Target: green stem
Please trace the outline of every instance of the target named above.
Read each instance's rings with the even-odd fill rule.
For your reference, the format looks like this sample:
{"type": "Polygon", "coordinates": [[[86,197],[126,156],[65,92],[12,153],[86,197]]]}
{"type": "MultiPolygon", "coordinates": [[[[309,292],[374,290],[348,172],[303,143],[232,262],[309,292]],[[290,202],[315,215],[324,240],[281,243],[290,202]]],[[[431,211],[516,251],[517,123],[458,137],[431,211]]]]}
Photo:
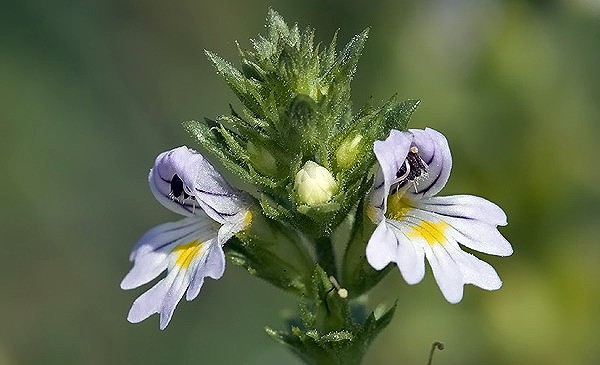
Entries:
{"type": "Polygon", "coordinates": [[[333,276],[337,278],[338,276],[336,261],[335,255],[333,247],[333,243],[330,237],[325,236],[323,237],[319,237],[315,242],[316,254],[318,263],[323,269],[327,274],[333,276]]]}
{"type": "Polygon", "coordinates": [[[431,365],[432,363],[433,355],[436,349],[441,350],[443,350],[445,347],[443,343],[437,341],[433,343],[429,354],[429,357],[427,365],[431,365]]]}
{"type": "Polygon", "coordinates": [[[289,241],[292,243],[294,249],[300,260],[303,267],[310,271],[314,268],[314,261],[312,257],[309,252],[308,247],[304,245],[302,241],[297,237],[292,237],[288,236],[289,241]]]}

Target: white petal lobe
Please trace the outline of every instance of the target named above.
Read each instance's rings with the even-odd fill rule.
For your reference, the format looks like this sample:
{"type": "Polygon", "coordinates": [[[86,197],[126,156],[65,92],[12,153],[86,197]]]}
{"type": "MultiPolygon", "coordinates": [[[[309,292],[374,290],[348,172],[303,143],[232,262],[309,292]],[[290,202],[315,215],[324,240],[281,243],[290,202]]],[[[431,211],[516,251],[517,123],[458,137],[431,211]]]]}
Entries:
{"type": "Polygon", "coordinates": [[[472,284],[486,290],[497,290],[502,286],[502,282],[493,267],[487,263],[466,252],[457,249],[455,250],[447,250],[453,259],[458,265],[463,276],[463,282],[466,284],[472,284]]]}
{"type": "Polygon", "coordinates": [[[394,260],[396,256],[397,247],[396,238],[392,231],[389,230],[385,221],[382,221],[375,230],[367,245],[366,252],[367,260],[372,267],[377,270],[381,270],[394,260]]]}
{"type": "Polygon", "coordinates": [[[507,220],[506,215],[502,209],[495,204],[483,198],[471,195],[456,195],[454,196],[432,197],[421,199],[418,203],[419,207],[424,210],[437,213],[444,216],[478,220],[493,225],[503,226],[507,224],[507,220]]]}
{"type": "Polygon", "coordinates": [[[205,277],[210,277],[214,279],[218,279],[222,277],[225,269],[225,256],[221,246],[215,239],[210,245],[204,257],[200,258],[204,260],[196,265],[200,266],[194,272],[188,289],[186,295],[186,300],[190,301],[196,298],[200,292],[205,277]]]}
{"type": "Polygon", "coordinates": [[[407,283],[411,285],[419,283],[423,278],[425,274],[424,251],[423,244],[414,240],[409,240],[405,234],[406,229],[397,222],[391,221],[387,222],[394,234],[397,244],[397,249],[394,260],[397,264],[402,276],[407,283]]]}
{"type": "Polygon", "coordinates": [[[453,304],[460,302],[463,296],[463,286],[464,284],[462,274],[458,266],[442,245],[435,244],[426,250],[426,255],[433,272],[435,280],[447,301],[453,304]]]}

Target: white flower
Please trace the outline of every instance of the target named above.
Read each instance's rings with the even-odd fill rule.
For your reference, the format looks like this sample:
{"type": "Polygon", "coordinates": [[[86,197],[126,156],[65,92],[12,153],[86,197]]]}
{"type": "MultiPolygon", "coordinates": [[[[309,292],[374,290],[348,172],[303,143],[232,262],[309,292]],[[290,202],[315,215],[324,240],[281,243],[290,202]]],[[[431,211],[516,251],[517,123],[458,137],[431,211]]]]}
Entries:
{"type": "Polygon", "coordinates": [[[167,208],[186,217],[180,221],[162,224],[146,232],[137,243],[130,256],[130,260],[134,262],[134,266],[121,282],[121,289],[131,289],[150,282],[167,269],[167,275],[134,301],[128,316],[130,322],[137,323],[157,312],[160,316],[160,328],[163,329],[167,326],[178,303],[185,293],[188,301],[194,299],[199,293],[206,276],[218,280],[223,274],[225,266],[225,257],[221,246],[237,232],[245,228],[251,220],[251,214],[240,193],[234,190],[202,155],[186,147],[181,147],[159,154],[149,176],[149,183],[154,196],[167,208]]]}
{"type": "Polygon", "coordinates": [[[379,271],[392,262],[396,263],[405,281],[411,285],[421,281],[425,273],[424,258],[429,262],[436,281],[444,296],[450,303],[457,303],[463,298],[463,284],[472,284],[487,290],[499,289],[502,283],[496,272],[489,264],[462,250],[459,244],[480,252],[501,256],[511,255],[513,251],[511,245],[497,230],[497,225],[507,225],[506,215],[498,206],[482,198],[469,195],[461,195],[442,197],[434,196],[446,185],[451,169],[452,161],[446,137],[434,130],[429,128],[423,130],[412,129],[407,132],[392,130],[386,141],[375,141],[374,151],[380,166],[376,176],[368,210],[369,217],[378,225],[367,245],[366,254],[369,264],[379,271]]]}
{"type": "Polygon", "coordinates": [[[312,161],[307,161],[301,170],[296,174],[294,188],[296,192],[299,202],[310,206],[327,203],[337,191],[337,184],[331,173],[325,168],[312,161]]]}

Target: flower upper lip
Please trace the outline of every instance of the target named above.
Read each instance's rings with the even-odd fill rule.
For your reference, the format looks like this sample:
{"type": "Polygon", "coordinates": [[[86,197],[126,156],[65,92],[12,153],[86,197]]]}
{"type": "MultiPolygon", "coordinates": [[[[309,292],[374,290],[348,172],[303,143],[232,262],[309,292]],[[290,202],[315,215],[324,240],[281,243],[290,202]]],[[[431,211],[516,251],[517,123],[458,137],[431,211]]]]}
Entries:
{"type": "Polygon", "coordinates": [[[248,204],[242,193],[232,188],[205,157],[193,150],[183,146],[160,154],[156,159],[155,165],[149,175],[149,181],[152,192],[159,202],[169,209],[179,214],[190,216],[201,214],[206,214],[219,223],[224,223],[243,211],[248,204]]]}

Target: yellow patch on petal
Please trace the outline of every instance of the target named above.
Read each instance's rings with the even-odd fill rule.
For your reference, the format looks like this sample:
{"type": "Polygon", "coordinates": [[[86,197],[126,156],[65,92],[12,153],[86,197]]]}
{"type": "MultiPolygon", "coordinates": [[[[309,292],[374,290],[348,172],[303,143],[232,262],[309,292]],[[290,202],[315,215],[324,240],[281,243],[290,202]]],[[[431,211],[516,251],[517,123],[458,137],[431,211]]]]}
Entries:
{"type": "Polygon", "coordinates": [[[427,241],[430,246],[432,246],[438,243],[442,245],[448,241],[445,235],[445,231],[450,226],[446,222],[440,221],[435,223],[426,221],[420,221],[420,223],[411,227],[411,230],[407,234],[407,238],[421,238],[427,241]]]}
{"type": "Polygon", "coordinates": [[[193,260],[197,255],[200,251],[204,243],[197,241],[199,240],[195,240],[188,243],[177,246],[173,251],[177,256],[176,265],[183,268],[188,268],[191,264],[193,260]]]}
{"type": "Polygon", "coordinates": [[[408,199],[409,198],[404,197],[404,191],[400,190],[389,196],[387,204],[387,210],[385,215],[387,218],[399,221],[403,219],[406,215],[412,208],[408,199]]]}
{"type": "Polygon", "coordinates": [[[244,222],[243,229],[245,229],[249,226],[251,222],[253,217],[251,212],[249,209],[248,211],[244,217],[244,222]]]}

